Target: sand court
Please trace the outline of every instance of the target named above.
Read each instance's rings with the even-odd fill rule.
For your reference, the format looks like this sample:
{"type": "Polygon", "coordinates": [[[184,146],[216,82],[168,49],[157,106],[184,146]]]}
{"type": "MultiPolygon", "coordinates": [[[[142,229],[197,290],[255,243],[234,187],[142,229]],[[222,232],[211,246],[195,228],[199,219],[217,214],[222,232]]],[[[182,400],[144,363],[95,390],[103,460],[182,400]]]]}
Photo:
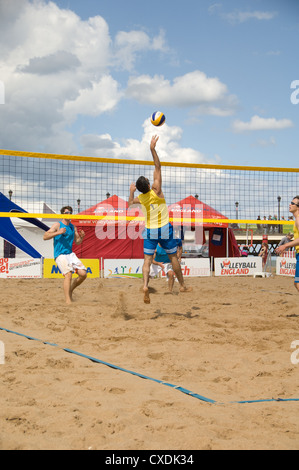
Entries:
{"type": "Polygon", "coordinates": [[[298,300],[292,279],[275,276],[271,278],[194,278],[187,281],[193,292],[181,294],[176,282],[173,295],[167,294],[165,280],[155,280],[150,283],[151,305],[144,305],[140,280],[118,279],[89,279],[75,291],[73,305],[65,306],[61,280],[50,279],[30,280],[1,280],[3,294],[0,309],[0,327],[41,340],[37,341],[0,330],[0,338],[5,348],[5,363],[0,365],[1,380],[0,387],[1,418],[0,449],[156,450],[229,449],[299,449],[299,402],[291,401],[299,398],[299,364],[292,363],[292,342],[299,340],[298,321],[299,317],[298,300]],[[67,352],[65,348],[99,359],[104,364],[67,352]],[[180,388],[209,399],[215,403],[206,402],[182,392],[180,388]],[[256,399],[257,403],[238,403],[256,399]],[[179,387],[164,386],[163,382],[179,387]],[[157,380],[142,379],[140,375],[157,380]],[[104,363],[118,366],[113,369],[104,363]],[[125,371],[134,371],[138,376],[125,371]]]}

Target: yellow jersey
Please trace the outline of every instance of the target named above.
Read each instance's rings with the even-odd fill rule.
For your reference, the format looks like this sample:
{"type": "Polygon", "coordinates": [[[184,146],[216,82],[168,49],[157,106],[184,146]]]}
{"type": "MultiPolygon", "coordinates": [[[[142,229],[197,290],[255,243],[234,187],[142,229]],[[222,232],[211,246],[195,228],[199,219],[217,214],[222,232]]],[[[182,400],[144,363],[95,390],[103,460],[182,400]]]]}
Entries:
{"type": "Polygon", "coordinates": [[[155,229],[163,227],[169,223],[169,214],[165,199],[163,198],[159,198],[153,190],[151,190],[144,194],[139,195],[138,198],[142,206],[142,211],[145,217],[145,227],[151,229],[155,229]]]}
{"type": "MultiPolygon", "coordinates": [[[[294,227],[294,239],[295,239],[299,238],[299,232],[295,224],[294,227]]],[[[298,244],[295,248],[297,253],[299,253],[299,246],[298,244]]]]}

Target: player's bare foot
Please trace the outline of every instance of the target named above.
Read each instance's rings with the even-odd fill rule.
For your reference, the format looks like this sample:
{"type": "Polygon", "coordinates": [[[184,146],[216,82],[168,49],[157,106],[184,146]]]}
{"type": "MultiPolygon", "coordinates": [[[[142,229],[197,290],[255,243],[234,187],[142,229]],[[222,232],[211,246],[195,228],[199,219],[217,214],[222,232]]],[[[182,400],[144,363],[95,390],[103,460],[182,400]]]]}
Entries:
{"type": "Polygon", "coordinates": [[[144,298],[144,303],[146,304],[150,304],[149,289],[147,288],[143,288],[144,298]]]}
{"type": "Polygon", "coordinates": [[[186,293],[194,291],[193,290],[193,288],[191,287],[181,287],[180,290],[180,292],[186,293]]]}

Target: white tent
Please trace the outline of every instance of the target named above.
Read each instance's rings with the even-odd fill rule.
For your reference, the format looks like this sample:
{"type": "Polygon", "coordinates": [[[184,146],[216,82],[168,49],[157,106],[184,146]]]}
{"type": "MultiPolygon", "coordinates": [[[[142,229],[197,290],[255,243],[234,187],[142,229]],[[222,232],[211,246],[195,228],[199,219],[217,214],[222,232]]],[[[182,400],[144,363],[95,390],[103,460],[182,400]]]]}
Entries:
{"type": "MultiPolygon", "coordinates": [[[[11,219],[13,224],[22,237],[45,258],[54,258],[53,240],[45,241],[43,239],[44,231],[21,218],[13,217],[11,219]]],[[[43,202],[40,202],[30,206],[30,208],[23,207],[25,211],[35,213],[54,214],[55,213],[50,206],[43,202]]],[[[16,248],[16,258],[21,259],[28,259],[30,256],[18,248],[16,248]]],[[[44,218],[40,220],[50,228],[59,219],[48,219],[44,218]]],[[[4,257],[4,240],[0,238],[0,258],[4,257]]]]}

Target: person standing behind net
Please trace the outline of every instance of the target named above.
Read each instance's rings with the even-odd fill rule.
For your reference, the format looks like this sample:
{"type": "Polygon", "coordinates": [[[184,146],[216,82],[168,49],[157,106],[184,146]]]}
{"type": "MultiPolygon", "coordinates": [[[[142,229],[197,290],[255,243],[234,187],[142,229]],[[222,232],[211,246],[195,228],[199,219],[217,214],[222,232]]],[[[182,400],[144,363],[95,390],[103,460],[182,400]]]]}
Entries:
{"type": "Polygon", "coordinates": [[[295,247],[297,253],[296,256],[296,267],[294,283],[296,289],[299,291],[299,196],[295,196],[289,206],[289,210],[295,218],[294,233],[294,240],[280,246],[276,249],[276,253],[279,255],[290,248],[295,247]]]}
{"type": "MultiPolygon", "coordinates": [[[[168,282],[168,293],[172,293],[175,279],[175,277],[170,259],[165,250],[158,244],[157,248],[154,255],[152,264],[150,270],[150,275],[149,273],[150,278],[154,278],[158,276],[161,271],[164,271],[168,282]]],[[[176,239],[177,243],[177,256],[180,263],[181,260],[182,246],[182,242],[180,239],[176,239]]]]}
{"type": "Polygon", "coordinates": [[[159,139],[158,135],[151,138],[150,148],[155,166],[152,187],[149,180],[143,176],[139,177],[136,183],[130,184],[130,194],[128,204],[129,207],[134,204],[140,204],[145,217],[144,250],[143,278],[144,284],[143,288],[144,300],[146,304],[150,304],[149,290],[148,286],[149,280],[150,269],[158,242],[164,248],[169,258],[178,281],[180,284],[180,292],[191,292],[193,288],[186,288],[180,264],[177,257],[177,243],[173,232],[173,228],[169,221],[169,215],[168,210],[162,189],[162,183],[161,164],[156,149],[156,145],[159,139]],[[142,194],[137,197],[134,197],[136,189],[142,194]]]}
{"type": "MultiPolygon", "coordinates": [[[[87,278],[87,269],[72,251],[73,241],[79,246],[83,241],[85,234],[82,229],[79,234],[76,228],[69,219],[62,219],[62,221],[53,224],[53,225],[44,235],[43,239],[46,240],[54,239],[54,258],[58,267],[64,278],[64,291],[66,303],[71,305],[73,291],[87,278]],[[72,275],[74,272],[79,276],[72,281],[72,275]]],[[[66,206],[61,209],[61,214],[71,215],[73,211],[70,206],[66,206]]]]}

